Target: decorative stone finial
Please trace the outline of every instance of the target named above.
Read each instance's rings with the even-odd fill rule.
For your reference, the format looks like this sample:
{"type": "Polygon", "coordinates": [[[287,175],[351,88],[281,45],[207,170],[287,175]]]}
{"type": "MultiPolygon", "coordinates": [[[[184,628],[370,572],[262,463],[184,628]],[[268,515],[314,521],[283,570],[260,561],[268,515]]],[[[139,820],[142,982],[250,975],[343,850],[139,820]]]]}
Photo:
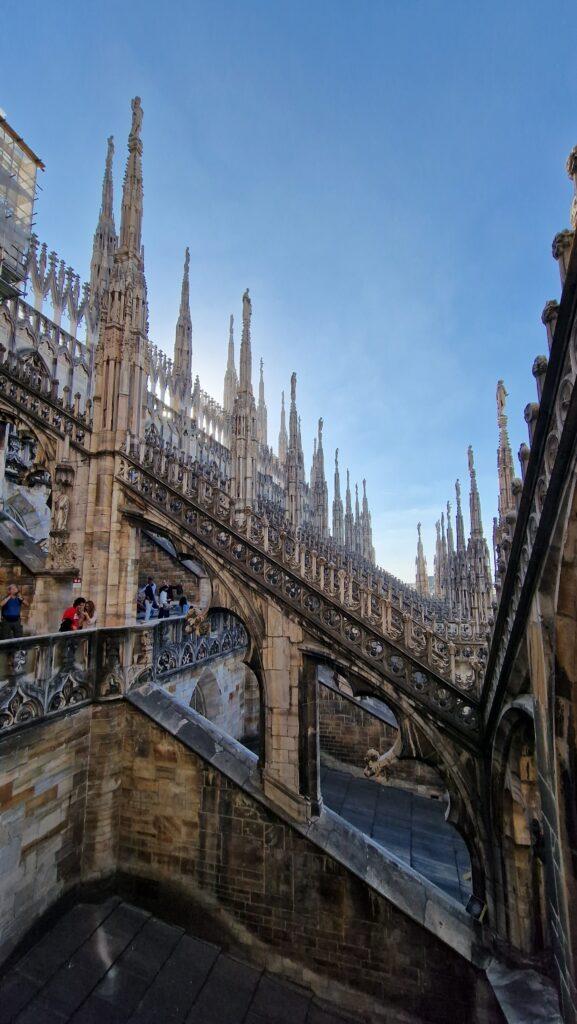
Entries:
{"type": "Polygon", "coordinates": [[[140,136],[141,126],[142,126],[143,112],[141,105],[141,98],[138,95],[131,100],[132,114],[131,135],[137,138],[140,136]]]}

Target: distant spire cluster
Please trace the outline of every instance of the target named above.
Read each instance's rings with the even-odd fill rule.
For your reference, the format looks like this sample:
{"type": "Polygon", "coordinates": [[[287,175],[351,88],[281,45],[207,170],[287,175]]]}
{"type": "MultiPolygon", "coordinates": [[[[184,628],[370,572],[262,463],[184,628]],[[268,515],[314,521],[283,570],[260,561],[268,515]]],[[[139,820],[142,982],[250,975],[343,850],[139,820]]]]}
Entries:
{"type": "MultiPolygon", "coordinates": [[[[489,549],[483,533],[480,500],[475,472],[473,448],[468,446],[468,463],[470,482],[469,504],[470,514],[470,535],[466,541],[461,499],[461,488],[459,479],[455,482],[456,512],[455,520],[456,546],[454,540],[450,501],[446,505],[446,520],[444,509],[436,523],[436,541],[434,561],[433,595],[446,605],[449,616],[458,620],[474,622],[477,631],[488,623],[492,615],[493,587],[489,549]]],[[[430,595],[431,591],[419,523],[417,527],[416,588],[421,597],[430,595]]]]}

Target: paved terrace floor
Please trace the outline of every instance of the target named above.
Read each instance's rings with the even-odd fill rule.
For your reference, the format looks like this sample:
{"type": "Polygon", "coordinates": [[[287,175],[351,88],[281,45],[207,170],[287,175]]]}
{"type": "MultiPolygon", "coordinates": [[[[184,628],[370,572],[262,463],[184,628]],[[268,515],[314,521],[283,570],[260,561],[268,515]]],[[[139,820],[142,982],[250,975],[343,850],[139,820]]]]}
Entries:
{"type": "Polygon", "coordinates": [[[470,859],[466,844],[454,827],[444,820],[446,805],[442,802],[389,786],[323,765],[321,769],[321,792],[327,806],[434,883],[455,899],[465,904],[471,894],[470,859]]]}
{"type": "Polygon", "coordinates": [[[310,991],[284,982],[226,953],[216,946],[186,934],[183,929],[160,921],[144,911],[113,897],[101,904],[76,904],[0,981],[0,1024],[186,1024],[353,1024],[352,1020],[317,1002],[310,991]]]}

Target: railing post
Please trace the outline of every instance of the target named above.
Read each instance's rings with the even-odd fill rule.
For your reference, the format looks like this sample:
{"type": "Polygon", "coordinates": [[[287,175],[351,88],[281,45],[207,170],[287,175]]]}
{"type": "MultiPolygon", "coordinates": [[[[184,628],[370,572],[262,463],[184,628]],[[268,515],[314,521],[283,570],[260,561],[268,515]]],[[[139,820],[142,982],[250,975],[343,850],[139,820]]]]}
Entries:
{"type": "Polygon", "coordinates": [[[403,611],[404,640],[404,644],[408,650],[410,648],[411,640],[411,620],[410,615],[403,611]]]}
{"type": "Polygon", "coordinates": [[[338,569],[338,578],[339,598],[340,602],[344,607],[345,601],[345,576],[346,574],[344,569],[338,569]]]}
{"type": "Polygon", "coordinates": [[[320,778],[320,750],[317,663],[305,654],[300,674],[299,685],[299,785],[301,793],[309,803],[311,816],[317,816],[321,813],[322,801],[320,778]]]}
{"type": "Polygon", "coordinates": [[[318,562],[319,562],[319,587],[323,592],[325,589],[326,560],[323,556],[319,556],[318,562]]]}

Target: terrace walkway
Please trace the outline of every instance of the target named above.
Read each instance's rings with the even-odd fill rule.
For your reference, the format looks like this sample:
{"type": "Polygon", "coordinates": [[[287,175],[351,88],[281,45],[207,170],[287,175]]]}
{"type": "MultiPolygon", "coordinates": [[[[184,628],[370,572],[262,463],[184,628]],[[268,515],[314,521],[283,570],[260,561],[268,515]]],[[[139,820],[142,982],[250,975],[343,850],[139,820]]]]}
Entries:
{"type": "Polygon", "coordinates": [[[328,807],[435,884],[455,899],[466,904],[471,892],[470,857],[465,843],[455,828],[444,820],[446,804],[402,789],[382,785],[372,780],[358,777],[348,772],[322,765],[321,770],[321,789],[324,800],[328,807]]]}

